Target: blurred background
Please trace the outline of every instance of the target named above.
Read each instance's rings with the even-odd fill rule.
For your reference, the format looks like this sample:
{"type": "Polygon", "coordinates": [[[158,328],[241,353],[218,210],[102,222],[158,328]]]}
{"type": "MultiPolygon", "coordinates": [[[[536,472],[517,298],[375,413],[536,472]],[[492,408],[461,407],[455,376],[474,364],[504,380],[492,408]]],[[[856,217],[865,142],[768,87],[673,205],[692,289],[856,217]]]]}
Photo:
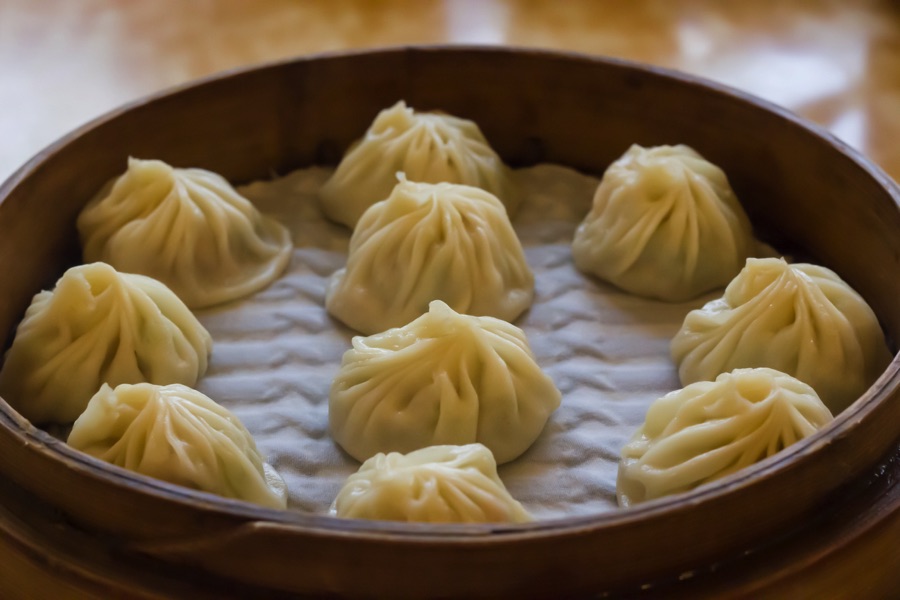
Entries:
{"type": "Polygon", "coordinates": [[[889,0],[731,0],[612,0],[153,0],[0,0],[0,182],[47,144],[96,116],[143,95],[225,70],[312,53],[411,44],[487,44],[550,48],[618,57],[669,67],[722,82],[779,104],[819,124],[871,158],[896,179],[900,180],[900,5],[889,0]]]}

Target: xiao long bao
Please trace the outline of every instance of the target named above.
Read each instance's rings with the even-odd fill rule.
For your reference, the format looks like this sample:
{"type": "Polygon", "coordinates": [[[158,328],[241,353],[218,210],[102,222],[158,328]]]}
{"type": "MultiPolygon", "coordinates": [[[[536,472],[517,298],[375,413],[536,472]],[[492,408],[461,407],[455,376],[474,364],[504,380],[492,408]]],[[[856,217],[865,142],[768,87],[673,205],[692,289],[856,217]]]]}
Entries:
{"type": "Polygon", "coordinates": [[[344,354],[341,367],[332,385],[329,404],[329,422],[333,438],[352,456],[361,462],[380,452],[408,452],[433,445],[481,443],[491,450],[499,464],[511,461],[527,450],[542,431],[550,415],[560,404],[561,395],[551,380],[538,366],[522,330],[500,319],[460,315],[441,301],[430,303],[429,311],[407,325],[368,337],[353,337],[353,347],[344,354]]]}
{"type": "Polygon", "coordinates": [[[278,277],[287,265],[293,248],[288,230],[276,221],[264,216],[220,175],[200,169],[176,169],[159,160],[139,160],[130,158],[126,172],[105,189],[83,209],[77,221],[85,261],[105,261],[121,271],[144,274],[164,282],[191,308],[201,308],[240,298],[262,289],[278,277]]]}
{"type": "Polygon", "coordinates": [[[348,150],[332,177],[327,181],[320,193],[321,206],[329,219],[354,228],[362,215],[371,205],[388,197],[396,181],[396,172],[403,172],[410,181],[430,183],[456,183],[479,187],[498,197],[512,216],[521,201],[508,169],[490,146],[477,125],[472,121],[437,112],[416,112],[401,101],[391,107],[380,112],[363,137],[348,150]]]}
{"type": "Polygon", "coordinates": [[[360,333],[371,334],[404,325],[424,313],[432,300],[442,300],[457,312],[495,317],[512,322],[531,305],[534,292],[534,276],[526,261],[521,245],[502,205],[493,195],[478,188],[449,183],[429,184],[401,180],[394,188],[389,198],[370,207],[363,216],[352,235],[347,266],[334,274],[326,294],[327,311],[360,333]]]}
{"type": "Polygon", "coordinates": [[[810,264],[790,264],[782,259],[749,259],[740,274],[728,285],[723,296],[688,314],[671,344],[672,357],[678,366],[682,384],[711,379],[736,368],[767,367],[785,372],[812,386],[835,415],[843,410],[864,392],[886,367],[891,358],[884,336],[875,315],[864,299],[830,269],[810,264]]]}
{"type": "Polygon", "coordinates": [[[34,297],[19,327],[0,374],[0,393],[17,410],[34,423],[71,423],[81,414],[90,399],[104,382],[112,384],[149,382],[160,384],[180,383],[193,386],[206,371],[213,339],[180,299],[162,283],[145,276],[120,273],[104,262],[72,267],[61,277],[52,291],[43,291],[34,297]]]}
{"type": "Polygon", "coordinates": [[[592,208],[576,232],[572,248],[575,264],[579,270],[598,277],[632,294],[667,301],[683,301],[725,285],[737,274],[756,245],[749,220],[734,194],[723,171],[685,145],[646,148],[634,145],[607,169],[595,193],[592,208]]]}
{"type": "Polygon", "coordinates": [[[397,453],[384,454],[380,453],[367,460],[356,473],[350,476],[338,495],[332,507],[332,514],[336,517],[409,522],[444,523],[519,523],[531,521],[531,516],[509,493],[497,474],[497,465],[490,451],[480,443],[461,446],[434,446],[418,450],[405,455],[397,453]]]}
{"type": "Polygon", "coordinates": [[[832,414],[810,386],[788,375],[771,369],[738,369],[719,375],[715,381],[697,382],[656,400],[648,409],[644,424],[623,449],[618,473],[617,494],[620,505],[624,507],[672,494],[684,492],[738,471],[768,457],[798,441],[811,435],[832,421],[832,414]]]}
{"type": "Polygon", "coordinates": [[[114,465],[171,483],[272,508],[285,509],[287,495],[283,480],[262,458],[251,435],[233,414],[200,392],[179,384],[160,386],[144,383],[133,385],[123,384],[113,388],[105,384],[90,401],[85,411],[74,424],[68,440],[70,446],[114,465]]]}

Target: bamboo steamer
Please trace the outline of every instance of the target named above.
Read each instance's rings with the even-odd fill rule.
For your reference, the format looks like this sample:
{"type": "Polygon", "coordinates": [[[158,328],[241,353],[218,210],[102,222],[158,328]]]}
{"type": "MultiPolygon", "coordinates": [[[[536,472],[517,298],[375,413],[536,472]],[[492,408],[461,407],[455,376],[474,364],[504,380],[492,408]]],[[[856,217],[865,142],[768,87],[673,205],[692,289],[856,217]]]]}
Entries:
{"type": "MultiPolygon", "coordinates": [[[[701,597],[721,593],[790,593],[799,582],[808,590],[834,591],[849,573],[869,568],[868,589],[877,593],[900,583],[889,567],[897,552],[875,567],[869,559],[885,549],[885,535],[900,530],[899,500],[889,477],[900,471],[891,457],[900,438],[900,376],[896,359],[867,393],[824,430],[763,463],[691,493],[612,513],[510,526],[436,526],[349,521],[260,508],[169,485],[114,468],[75,451],[30,424],[0,400],[0,560],[0,576],[10,595],[66,592],[72,597],[234,597],[287,595],[381,597],[555,597],[591,594],[701,597]]],[[[781,109],[741,93],[688,76],[620,61],[541,51],[496,48],[432,47],[392,49],[299,59],[221,75],[132,104],[87,125],[40,153],[0,188],[0,326],[8,342],[34,292],[51,286],[66,267],[81,262],[74,222],[79,210],[131,155],[213,170],[238,183],[316,163],[334,163],[381,109],[402,98],[419,110],[439,109],[475,120],[504,159],[516,167],[548,160],[598,174],[630,144],[687,143],[725,170],[755,225],[777,244],[795,249],[838,272],[869,301],[891,340],[900,339],[900,190],[883,172],[839,141],[781,109]]]]}

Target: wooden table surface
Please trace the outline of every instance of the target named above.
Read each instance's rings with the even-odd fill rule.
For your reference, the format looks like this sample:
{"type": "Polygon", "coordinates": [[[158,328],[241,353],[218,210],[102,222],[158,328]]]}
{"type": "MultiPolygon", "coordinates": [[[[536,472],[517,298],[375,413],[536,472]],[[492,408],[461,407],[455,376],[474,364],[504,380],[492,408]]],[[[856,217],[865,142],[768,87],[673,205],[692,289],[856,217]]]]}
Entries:
{"type": "MultiPolygon", "coordinates": [[[[864,153],[896,180],[900,181],[900,2],[867,0],[763,0],[722,2],[714,0],[633,0],[628,2],[509,0],[191,0],[130,0],[0,0],[0,182],[45,146],[76,127],[124,103],[159,90],[228,69],[317,52],[423,43],[496,44],[559,49],[620,57],[670,67],[725,83],[779,104],[819,124],[864,153]]],[[[26,574],[30,563],[19,564],[6,555],[6,566],[26,574]]],[[[835,569],[834,579],[845,577],[848,570],[835,569]]],[[[889,523],[900,532],[900,516],[889,523]]]]}

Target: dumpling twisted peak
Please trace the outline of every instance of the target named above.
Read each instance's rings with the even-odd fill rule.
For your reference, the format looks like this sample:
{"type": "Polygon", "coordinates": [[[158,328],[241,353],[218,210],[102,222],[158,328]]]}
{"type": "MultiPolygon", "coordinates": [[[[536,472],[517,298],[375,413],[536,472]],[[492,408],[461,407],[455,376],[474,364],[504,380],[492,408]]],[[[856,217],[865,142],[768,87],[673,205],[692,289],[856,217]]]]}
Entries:
{"type": "Polygon", "coordinates": [[[790,376],[771,369],[737,369],[720,375],[715,380],[695,383],[656,400],[648,410],[644,424],[623,449],[618,473],[617,494],[620,505],[625,506],[689,490],[728,475],[768,457],[817,431],[833,420],[832,415],[810,386],[790,376]]]}
{"type": "Polygon", "coordinates": [[[366,461],[355,474],[350,476],[338,495],[331,511],[337,517],[410,522],[448,523],[486,523],[503,522],[520,523],[532,520],[521,504],[510,495],[497,474],[497,465],[490,451],[480,443],[461,446],[446,445],[424,448],[405,455],[397,453],[378,454],[366,461]]]}
{"type": "Polygon", "coordinates": [[[210,335],[179,298],[163,284],[145,276],[120,273],[104,262],[72,267],[58,281],[53,291],[44,291],[35,296],[19,327],[0,374],[0,392],[13,407],[35,423],[70,423],[76,419],[103,383],[111,384],[148,382],[161,384],[178,383],[193,385],[205,373],[212,342],[210,335]]]}
{"type": "Polygon", "coordinates": [[[533,298],[534,276],[526,261],[521,245],[500,202],[488,192],[474,187],[448,183],[430,184],[401,181],[395,187],[389,198],[372,206],[361,219],[351,239],[347,267],[334,274],[326,296],[326,307],[331,314],[358,331],[369,334],[403,325],[425,312],[431,300],[442,300],[457,311],[475,315],[487,315],[512,321],[530,306],[533,298]]]}
{"type": "Polygon", "coordinates": [[[288,230],[273,219],[264,216],[220,175],[200,169],[176,169],[161,161],[130,158],[126,172],[84,208],[77,221],[85,262],[104,261],[121,271],[144,274],[165,282],[190,308],[200,308],[240,298],[265,287],[281,274],[290,259],[292,244],[288,230]]]}
{"type": "Polygon", "coordinates": [[[354,337],[352,349],[345,353],[340,370],[332,385],[329,406],[330,429],[335,440],[353,457],[362,461],[379,452],[408,452],[432,445],[481,443],[490,448],[499,463],[510,461],[524,452],[539,435],[550,415],[560,404],[560,394],[549,377],[537,365],[522,330],[499,319],[458,314],[441,301],[431,302],[428,312],[405,326],[368,337],[354,337]]]}
{"type": "Polygon", "coordinates": [[[363,137],[348,151],[332,177],[324,185],[320,194],[323,209],[327,217],[353,228],[366,209],[389,195],[396,181],[396,172],[404,172],[411,181],[434,183],[443,182],[465,184],[481,188],[497,196],[512,215],[519,204],[519,196],[508,169],[491,147],[476,124],[472,121],[440,113],[416,112],[401,101],[392,107],[381,111],[363,137]]]}
{"type": "Polygon", "coordinates": [[[135,385],[121,384],[114,389],[105,384],[90,401],[85,411],[74,424],[68,440],[70,446],[117,466],[168,482],[226,497],[239,499],[273,508],[286,508],[286,490],[283,480],[262,458],[251,435],[235,415],[200,392],[179,384],[160,386],[142,383],[135,385]]]}
{"type": "Polygon", "coordinates": [[[721,169],[704,159],[692,149],[684,145],[647,148],[633,145],[622,157],[609,166],[595,194],[592,208],[576,232],[573,244],[573,255],[576,265],[581,271],[595,275],[632,294],[669,301],[686,300],[726,284],[738,273],[754,244],[750,223],[721,169]]]}
{"type": "Polygon", "coordinates": [[[843,410],[866,390],[884,369],[891,358],[877,318],[864,299],[830,269],[805,263],[790,264],[780,258],[748,259],[744,268],[726,289],[723,297],[689,313],[671,345],[672,356],[678,366],[682,384],[703,380],[711,380],[721,373],[737,368],[754,367],[769,367],[789,374],[812,386],[834,414],[843,410]]]}

